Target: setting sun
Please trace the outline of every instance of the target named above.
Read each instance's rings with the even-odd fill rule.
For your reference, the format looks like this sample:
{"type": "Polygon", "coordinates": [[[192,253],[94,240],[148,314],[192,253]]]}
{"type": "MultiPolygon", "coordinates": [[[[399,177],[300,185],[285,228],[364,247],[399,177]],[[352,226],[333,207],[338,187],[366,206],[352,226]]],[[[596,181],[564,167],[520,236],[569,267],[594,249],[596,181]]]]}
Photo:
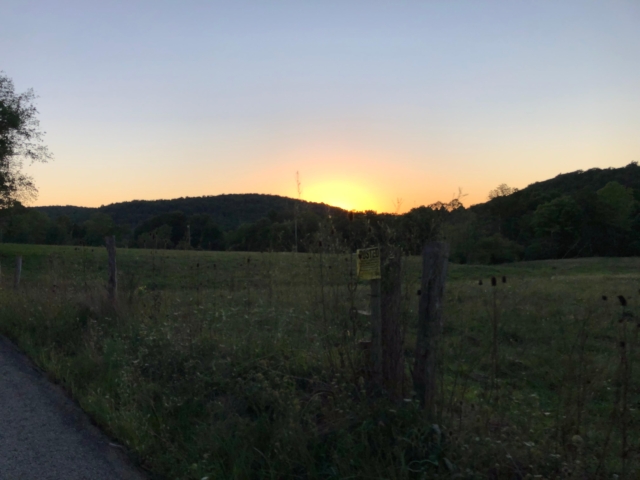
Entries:
{"type": "Polygon", "coordinates": [[[336,180],[311,185],[304,190],[303,195],[304,200],[323,203],[342,208],[346,210],[355,210],[359,211],[370,210],[379,210],[379,203],[369,191],[365,188],[352,182],[336,180]]]}

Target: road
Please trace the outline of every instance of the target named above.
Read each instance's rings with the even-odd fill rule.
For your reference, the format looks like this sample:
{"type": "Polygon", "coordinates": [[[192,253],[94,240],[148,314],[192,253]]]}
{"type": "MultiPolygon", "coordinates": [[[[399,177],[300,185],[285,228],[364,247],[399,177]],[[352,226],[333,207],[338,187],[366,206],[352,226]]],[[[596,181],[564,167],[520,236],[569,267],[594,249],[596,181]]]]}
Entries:
{"type": "Polygon", "coordinates": [[[114,444],[94,426],[77,405],[66,396],[62,389],[53,384],[23,355],[6,339],[0,336],[0,480],[25,480],[29,479],[68,480],[144,480],[144,476],[129,463],[121,448],[114,444]]]}

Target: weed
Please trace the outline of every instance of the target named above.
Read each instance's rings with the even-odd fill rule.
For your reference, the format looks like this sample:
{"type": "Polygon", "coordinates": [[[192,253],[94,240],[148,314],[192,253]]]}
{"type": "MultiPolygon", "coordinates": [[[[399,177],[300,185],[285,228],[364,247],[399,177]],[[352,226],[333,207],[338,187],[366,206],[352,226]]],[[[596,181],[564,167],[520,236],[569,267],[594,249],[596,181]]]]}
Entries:
{"type": "MultiPolygon", "coordinates": [[[[496,267],[451,265],[445,300],[445,320],[439,359],[441,388],[437,397],[437,424],[427,421],[407,384],[399,404],[366,395],[366,367],[361,350],[368,337],[367,291],[353,276],[353,260],[328,226],[323,234],[322,259],[316,254],[122,250],[118,252],[121,294],[127,301],[114,308],[105,298],[106,252],[99,249],[1,245],[5,277],[11,278],[12,256],[22,254],[24,275],[20,291],[0,290],[0,328],[68,390],[95,421],[131,450],[144,468],[170,478],[198,479],[205,478],[470,478],[632,478],[639,469],[638,434],[638,330],[634,300],[625,292],[637,291],[639,261],[632,259],[592,259],[525,263],[496,267]],[[493,278],[496,285],[477,286],[478,278],[493,278]],[[602,302],[603,292],[625,300],[602,302]]],[[[402,266],[404,282],[401,310],[405,363],[410,366],[415,341],[420,259],[406,257],[402,266]]]]}

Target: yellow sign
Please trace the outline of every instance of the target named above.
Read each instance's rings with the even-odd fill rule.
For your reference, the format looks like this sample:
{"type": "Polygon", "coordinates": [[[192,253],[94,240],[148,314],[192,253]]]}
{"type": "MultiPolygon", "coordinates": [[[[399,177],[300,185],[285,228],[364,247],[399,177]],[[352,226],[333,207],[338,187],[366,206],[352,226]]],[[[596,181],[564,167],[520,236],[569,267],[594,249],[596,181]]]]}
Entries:
{"type": "Polygon", "coordinates": [[[380,258],[380,247],[373,247],[375,248],[361,249],[357,250],[357,276],[359,279],[366,280],[381,279],[380,258]]]}

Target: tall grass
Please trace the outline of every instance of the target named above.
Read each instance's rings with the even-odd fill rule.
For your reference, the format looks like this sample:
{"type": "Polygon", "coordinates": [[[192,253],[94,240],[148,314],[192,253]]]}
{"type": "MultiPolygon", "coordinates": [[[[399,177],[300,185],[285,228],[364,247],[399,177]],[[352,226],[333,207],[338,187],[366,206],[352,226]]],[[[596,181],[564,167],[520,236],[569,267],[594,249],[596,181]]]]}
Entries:
{"type": "MultiPolygon", "coordinates": [[[[356,312],[369,310],[368,287],[354,283],[352,259],[327,231],[321,251],[312,254],[179,252],[160,250],[119,250],[120,292],[117,308],[106,301],[106,255],[103,250],[1,245],[3,279],[10,279],[11,256],[19,252],[25,257],[22,287],[16,294],[5,282],[0,293],[0,331],[9,336],[70,393],[109,434],[126,446],[145,469],[166,478],[613,478],[635,478],[639,470],[638,379],[637,274],[638,260],[537,262],[498,267],[452,266],[447,288],[445,322],[439,361],[440,390],[437,396],[437,425],[426,421],[406,381],[401,405],[367,397],[367,365],[359,343],[368,340],[368,317],[356,312]],[[490,277],[504,274],[510,281],[491,286],[490,277]],[[626,306],[621,306],[616,295],[624,295],[626,306]]],[[[402,310],[407,338],[406,357],[411,357],[415,334],[419,259],[407,258],[402,310]]]]}

